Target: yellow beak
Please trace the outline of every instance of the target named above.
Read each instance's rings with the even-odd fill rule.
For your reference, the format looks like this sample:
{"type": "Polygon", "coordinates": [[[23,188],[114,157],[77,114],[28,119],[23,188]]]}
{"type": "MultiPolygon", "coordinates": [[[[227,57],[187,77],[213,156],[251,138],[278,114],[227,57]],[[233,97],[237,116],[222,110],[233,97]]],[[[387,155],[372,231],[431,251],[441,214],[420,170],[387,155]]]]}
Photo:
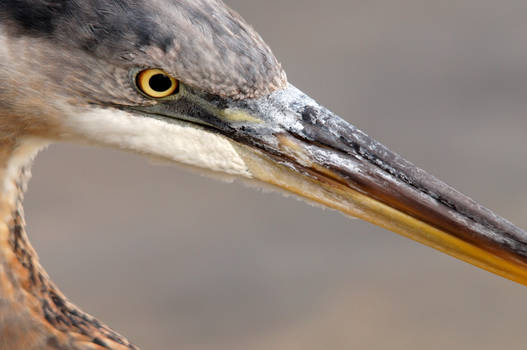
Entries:
{"type": "MultiPolygon", "coordinates": [[[[285,166],[277,164],[274,160],[264,154],[246,146],[238,145],[238,150],[248,165],[252,174],[259,180],[343,213],[369,222],[428,246],[488,271],[527,286],[527,264],[522,257],[518,257],[514,253],[480,240],[471,242],[458,237],[455,232],[449,231],[380,201],[369,194],[361,192],[338,180],[337,176],[326,171],[312,172],[307,175],[302,175],[285,166]]],[[[467,228],[466,232],[471,231],[467,228]]]]}
{"type": "Polygon", "coordinates": [[[317,103],[290,84],[287,88],[258,99],[237,100],[223,99],[190,89],[178,101],[168,101],[156,107],[144,107],[142,111],[171,118],[181,119],[200,125],[229,139],[247,164],[252,177],[310,200],[378,225],[506,278],[527,285],[527,233],[409,162],[317,103]],[[194,107],[180,110],[181,105],[194,107]]]}
{"type": "Polygon", "coordinates": [[[491,272],[527,286],[527,233],[409,162],[319,105],[291,85],[289,89],[247,108],[262,121],[257,128],[269,126],[270,130],[247,132],[237,135],[238,149],[256,179],[280,188],[348,215],[359,218],[397,233],[491,272]]]}

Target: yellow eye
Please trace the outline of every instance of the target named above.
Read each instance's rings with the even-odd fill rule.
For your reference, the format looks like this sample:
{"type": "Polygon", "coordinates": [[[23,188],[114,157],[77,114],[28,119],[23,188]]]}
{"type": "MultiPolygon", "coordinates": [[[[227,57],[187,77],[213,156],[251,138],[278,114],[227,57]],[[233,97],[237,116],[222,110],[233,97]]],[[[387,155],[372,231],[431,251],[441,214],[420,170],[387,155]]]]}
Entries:
{"type": "Polygon", "coordinates": [[[136,81],[138,88],[145,94],[153,98],[161,98],[169,96],[178,90],[179,81],[159,69],[146,69],[138,74],[136,81]]]}

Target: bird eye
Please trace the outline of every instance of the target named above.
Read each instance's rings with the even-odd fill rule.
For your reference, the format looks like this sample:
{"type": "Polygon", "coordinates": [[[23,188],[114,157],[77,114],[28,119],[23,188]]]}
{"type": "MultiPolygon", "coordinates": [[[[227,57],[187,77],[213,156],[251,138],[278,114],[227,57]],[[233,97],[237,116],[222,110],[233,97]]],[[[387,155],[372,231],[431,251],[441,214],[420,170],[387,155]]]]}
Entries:
{"type": "Polygon", "coordinates": [[[137,75],[136,82],[138,88],[145,94],[150,97],[155,98],[163,98],[171,95],[177,91],[179,84],[178,80],[175,79],[163,71],[159,69],[147,69],[142,71],[137,75]]]}

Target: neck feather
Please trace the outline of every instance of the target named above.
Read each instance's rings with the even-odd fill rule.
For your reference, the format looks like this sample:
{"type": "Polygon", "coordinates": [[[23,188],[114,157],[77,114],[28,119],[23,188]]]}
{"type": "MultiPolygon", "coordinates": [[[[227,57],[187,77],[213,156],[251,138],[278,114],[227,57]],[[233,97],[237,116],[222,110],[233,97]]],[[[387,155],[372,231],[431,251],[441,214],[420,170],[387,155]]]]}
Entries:
{"type": "Polygon", "coordinates": [[[57,350],[61,349],[84,350],[100,350],[104,349],[127,350],[138,350],[129,341],[95,319],[81,311],[67,300],[51,281],[39,262],[38,257],[31,245],[26,234],[22,202],[25,189],[30,176],[30,168],[34,155],[44,146],[42,142],[31,140],[20,142],[0,141],[0,350],[17,349],[40,350],[57,350]]]}

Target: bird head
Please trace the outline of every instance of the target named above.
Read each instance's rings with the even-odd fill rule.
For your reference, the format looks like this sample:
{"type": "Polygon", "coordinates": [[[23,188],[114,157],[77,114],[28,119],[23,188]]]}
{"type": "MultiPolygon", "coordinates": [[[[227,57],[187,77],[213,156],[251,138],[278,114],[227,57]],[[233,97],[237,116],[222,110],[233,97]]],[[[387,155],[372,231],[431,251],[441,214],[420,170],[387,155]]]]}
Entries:
{"type": "Polygon", "coordinates": [[[289,83],[280,65],[260,36],[235,13],[218,0],[127,0],[111,1],[7,0],[0,3],[0,69],[3,83],[0,87],[1,125],[4,132],[19,140],[71,141],[108,146],[151,156],[205,171],[232,176],[278,188],[352,216],[364,219],[514,281],[527,284],[527,233],[415,166],[320,105],[289,83]]]}

